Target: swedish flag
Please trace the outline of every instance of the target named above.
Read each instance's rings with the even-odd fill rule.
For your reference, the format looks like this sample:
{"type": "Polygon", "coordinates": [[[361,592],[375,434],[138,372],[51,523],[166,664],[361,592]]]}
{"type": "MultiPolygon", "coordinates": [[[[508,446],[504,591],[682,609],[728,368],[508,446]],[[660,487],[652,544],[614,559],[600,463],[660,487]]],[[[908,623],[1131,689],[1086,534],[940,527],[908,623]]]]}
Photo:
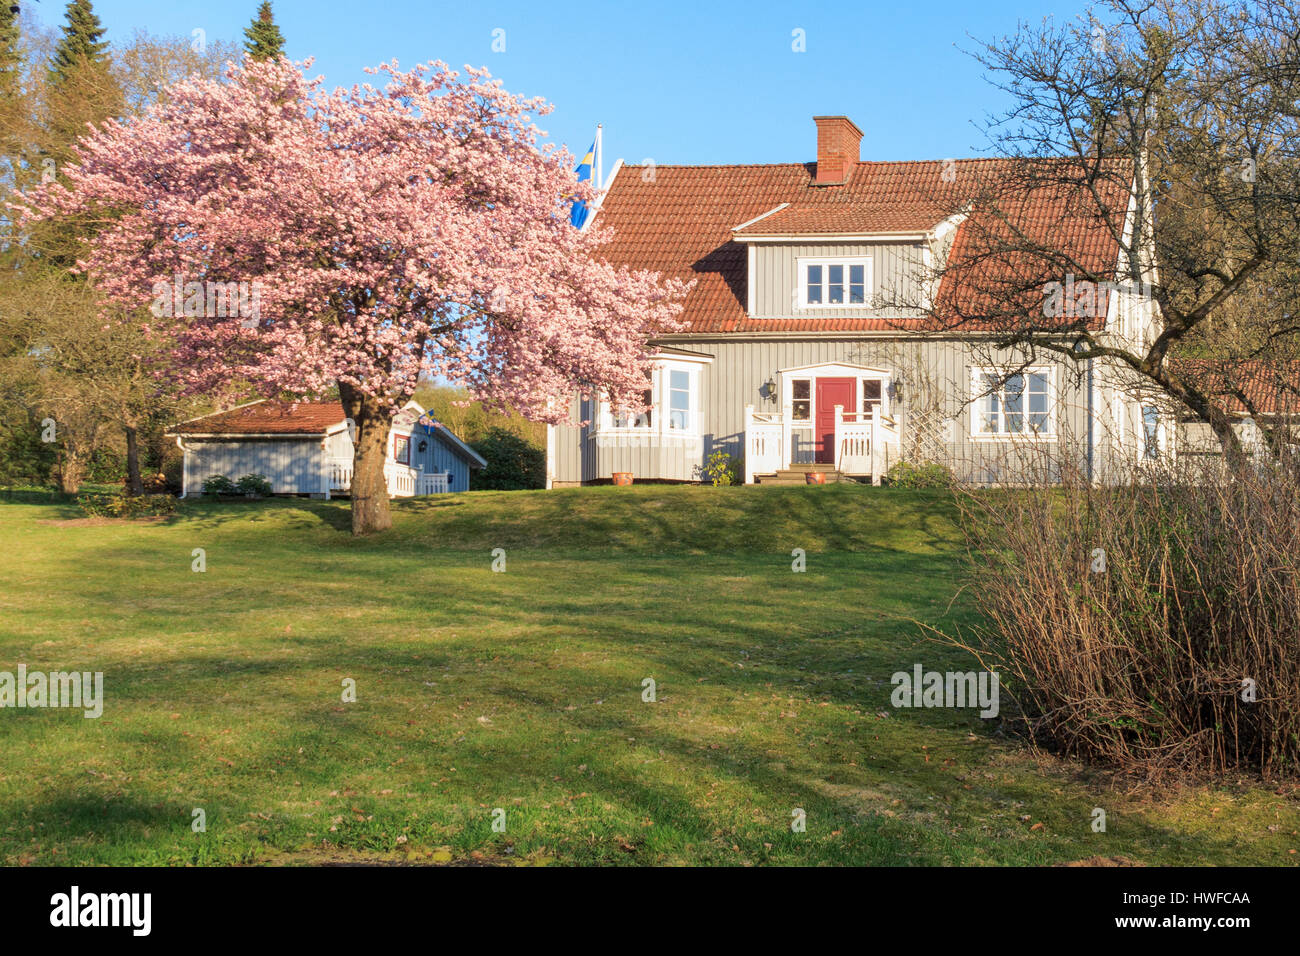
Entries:
{"type": "MultiPolygon", "coordinates": [[[[589,149],[576,168],[577,178],[579,182],[591,181],[595,162],[596,144],[594,140],[591,149],[589,149]]],[[[575,200],[571,212],[571,223],[578,228],[582,227],[590,214],[589,206],[585,203],[575,200]]]]}

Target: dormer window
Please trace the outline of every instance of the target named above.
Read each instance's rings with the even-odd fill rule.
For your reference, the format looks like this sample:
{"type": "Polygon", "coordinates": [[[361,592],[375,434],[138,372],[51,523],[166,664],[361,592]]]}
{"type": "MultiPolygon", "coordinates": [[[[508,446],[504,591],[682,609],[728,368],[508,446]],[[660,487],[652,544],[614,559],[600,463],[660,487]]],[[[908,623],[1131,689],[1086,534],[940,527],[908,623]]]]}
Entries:
{"type": "Polygon", "coordinates": [[[872,261],[870,257],[836,257],[832,258],[798,258],[800,308],[864,308],[868,306],[872,283],[872,261]]]}

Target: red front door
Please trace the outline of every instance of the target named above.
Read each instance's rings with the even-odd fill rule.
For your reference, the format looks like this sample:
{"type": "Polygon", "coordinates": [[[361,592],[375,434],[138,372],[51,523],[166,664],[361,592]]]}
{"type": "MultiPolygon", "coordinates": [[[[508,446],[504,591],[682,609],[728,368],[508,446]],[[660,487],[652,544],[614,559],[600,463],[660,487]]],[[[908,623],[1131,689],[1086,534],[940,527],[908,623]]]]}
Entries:
{"type": "Polygon", "coordinates": [[[842,405],[846,413],[855,411],[856,386],[854,378],[821,378],[817,380],[816,395],[815,428],[817,447],[815,460],[819,463],[833,463],[835,459],[835,427],[834,410],[836,405],[842,405]]]}

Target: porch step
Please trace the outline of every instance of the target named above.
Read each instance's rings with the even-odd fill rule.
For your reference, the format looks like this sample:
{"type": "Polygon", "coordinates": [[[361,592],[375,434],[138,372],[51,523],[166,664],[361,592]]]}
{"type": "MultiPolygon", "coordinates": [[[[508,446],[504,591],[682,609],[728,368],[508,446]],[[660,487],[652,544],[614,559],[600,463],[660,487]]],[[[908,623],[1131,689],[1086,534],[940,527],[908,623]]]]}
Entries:
{"type": "MultiPolygon", "coordinates": [[[[755,475],[755,482],[759,484],[778,485],[807,485],[806,477],[807,473],[818,469],[811,467],[803,469],[796,466],[792,468],[765,475],[755,475]]],[[[857,479],[833,470],[822,469],[827,484],[842,482],[856,481],[857,479]]]]}

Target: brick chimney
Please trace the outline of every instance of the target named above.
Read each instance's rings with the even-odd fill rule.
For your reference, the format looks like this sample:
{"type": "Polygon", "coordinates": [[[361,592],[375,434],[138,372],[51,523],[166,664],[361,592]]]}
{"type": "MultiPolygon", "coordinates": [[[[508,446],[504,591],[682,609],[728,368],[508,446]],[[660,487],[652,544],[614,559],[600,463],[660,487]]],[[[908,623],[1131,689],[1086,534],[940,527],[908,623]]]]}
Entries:
{"type": "Polygon", "coordinates": [[[814,116],[817,127],[817,161],[814,185],[836,185],[845,183],[849,178],[855,165],[860,159],[860,150],[863,133],[847,116],[814,116]]]}

